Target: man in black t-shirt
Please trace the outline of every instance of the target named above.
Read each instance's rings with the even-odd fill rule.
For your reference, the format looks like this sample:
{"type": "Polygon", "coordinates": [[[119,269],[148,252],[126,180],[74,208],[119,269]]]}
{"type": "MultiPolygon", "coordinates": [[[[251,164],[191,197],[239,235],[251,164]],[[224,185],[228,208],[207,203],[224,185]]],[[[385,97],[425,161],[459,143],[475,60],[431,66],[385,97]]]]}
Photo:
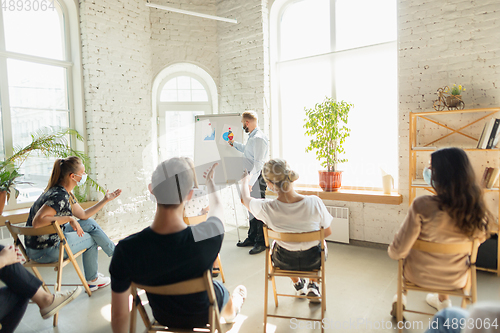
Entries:
{"type": "MultiPolygon", "coordinates": [[[[149,189],[156,199],[157,207],[155,218],[151,226],[120,241],[116,247],[110,266],[112,294],[112,327],[114,333],[127,332],[129,327],[129,305],[130,285],[132,281],[139,284],[153,286],[170,284],[202,276],[203,272],[211,268],[220,250],[224,233],[222,206],[213,179],[215,164],[206,173],[210,210],[207,221],[194,226],[187,226],[183,220],[184,203],[191,198],[195,175],[185,158],[173,158],[161,163],[154,171],[149,189]]],[[[147,295],[155,318],[160,324],[172,327],[200,327],[208,323],[208,295],[204,292],[189,295],[173,296],[147,295]]],[[[246,296],[245,286],[238,286],[231,295],[221,283],[214,281],[214,288],[221,315],[230,323],[239,311],[246,296]]]]}

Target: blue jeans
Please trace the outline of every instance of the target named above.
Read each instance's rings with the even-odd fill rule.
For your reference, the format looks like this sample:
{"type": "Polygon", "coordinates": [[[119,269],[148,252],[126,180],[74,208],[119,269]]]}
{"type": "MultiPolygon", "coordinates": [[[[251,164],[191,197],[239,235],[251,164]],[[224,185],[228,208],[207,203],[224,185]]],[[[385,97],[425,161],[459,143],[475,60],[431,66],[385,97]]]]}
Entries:
{"type": "MultiPolygon", "coordinates": [[[[115,246],[94,219],[88,219],[86,220],[78,220],[84,233],[83,237],[78,236],[69,223],[62,226],[62,230],[73,253],[86,249],[82,255],[82,259],[85,277],[88,282],[97,278],[98,266],[98,247],[99,245],[110,258],[113,254],[115,246]]],[[[35,249],[27,248],[27,253],[30,259],[40,263],[50,263],[58,261],[59,251],[58,247],[52,247],[44,249],[35,249]]],[[[65,252],[65,259],[68,257],[65,252]]]]}
{"type": "Polygon", "coordinates": [[[468,317],[469,313],[465,310],[461,308],[455,307],[445,308],[436,313],[432,319],[427,330],[426,329],[425,333],[461,333],[461,328],[460,319],[464,318],[465,319],[468,317]]]}

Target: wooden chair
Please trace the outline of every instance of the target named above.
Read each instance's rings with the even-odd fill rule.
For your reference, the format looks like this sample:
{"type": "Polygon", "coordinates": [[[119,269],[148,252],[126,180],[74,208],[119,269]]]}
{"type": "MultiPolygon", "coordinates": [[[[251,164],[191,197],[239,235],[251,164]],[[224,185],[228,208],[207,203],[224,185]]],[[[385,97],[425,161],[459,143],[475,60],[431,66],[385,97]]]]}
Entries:
{"type": "MultiPolygon", "coordinates": [[[[476,266],[475,266],[479,244],[479,240],[475,239],[473,241],[461,243],[447,243],[449,244],[429,242],[421,240],[417,240],[413,246],[411,251],[416,250],[430,253],[441,254],[460,254],[469,255],[470,264],[466,274],[468,274],[466,286],[464,288],[452,290],[445,290],[429,288],[424,288],[416,285],[403,278],[403,267],[404,259],[399,259],[398,266],[397,305],[396,318],[398,322],[403,322],[403,311],[433,316],[435,314],[405,309],[403,310],[402,296],[409,290],[463,297],[461,307],[466,308],[467,303],[475,303],[477,299],[476,266]]],[[[399,332],[403,331],[399,328],[399,332]]]]}
{"type": "Polygon", "coordinates": [[[210,270],[206,270],[202,277],[163,286],[145,286],[134,283],[131,284],[131,291],[133,298],[130,323],[130,333],[135,333],[137,312],[138,310],[149,333],[150,332],[216,332],[222,333],[219,311],[210,270]],[[209,326],[200,328],[188,329],[169,328],[159,324],[156,320],[151,321],[136,290],[143,289],[149,294],[166,295],[184,295],[207,291],[209,300],[209,326]]]}
{"type": "MultiPolygon", "coordinates": [[[[206,221],[207,217],[207,213],[206,215],[202,215],[193,217],[184,217],[184,222],[188,225],[195,225],[206,221]]],[[[214,273],[220,273],[223,283],[225,283],[225,277],[220,258],[220,252],[217,256],[216,260],[219,267],[217,268],[214,267],[213,270],[214,273]]]]}
{"type": "MultiPolygon", "coordinates": [[[[266,252],[265,259],[266,257],[265,288],[264,319],[264,333],[266,332],[267,321],[267,317],[284,318],[284,319],[295,318],[299,320],[316,321],[323,323],[326,310],[326,297],[325,274],[325,252],[324,231],[323,227],[318,231],[303,233],[281,233],[273,231],[264,224],[263,231],[265,240],[266,252]],[[270,239],[279,240],[287,242],[299,242],[320,241],[321,247],[321,265],[319,270],[309,271],[301,271],[283,270],[272,265],[271,256],[270,239]],[[269,280],[271,280],[274,294],[275,306],[278,307],[278,296],[315,299],[321,300],[321,319],[303,318],[292,316],[274,315],[268,313],[268,286],[269,280]],[[317,279],[321,286],[321,297],[316,297],[285,294],[278,294],[276,288],[275,277],[281,277],[317,279]]],[[[323,325],[321,325],[321,332],[324,332],[323,325]]]]}
{"type": "MultiPolygon", "coordinates": [[[[92,294],[84,276],[76,260],[76,258],[86,251],[85,249],[73,254],[68,244],[59,224],[55,221],[50,225],[38,228],[13,226],[10,221],[6,221],[5,224],[13,237],[15,244],[19,248],[26,260],[24,267],[32,269],[35,276],[42,281],[44,290],[50,293],[50,292],[47,286],[54,286],[55,293],[61,290],[61,286],[76,286],[81,284],[62,284],[62,275],[63,267],[70,263],[72,263],[89,297],[92,294]],[[39,236],[57,233],[60,239],[58,261],[51,263],[39,263],[30,259],[27,255],[25,248],[18,235],[31,236],[39,236]],[[55,284],[46,284],[38,270],[37,267],[53,267],[56,272],[57,270],[57,276],[55,284]],[[64,259],[64,254],[65,250],[67,255],[67,259],[64,259]]],[[[53,321],[53,326],[56,327],[58,320],[58,313],[55,313],[53,321]]]]}

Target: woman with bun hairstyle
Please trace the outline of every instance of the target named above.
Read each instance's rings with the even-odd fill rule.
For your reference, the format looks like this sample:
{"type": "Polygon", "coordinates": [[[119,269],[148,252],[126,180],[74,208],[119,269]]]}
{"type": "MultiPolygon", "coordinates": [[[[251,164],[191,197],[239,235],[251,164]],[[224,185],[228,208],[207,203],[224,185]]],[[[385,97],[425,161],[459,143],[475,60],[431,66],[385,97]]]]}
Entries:
{"type": "MultiPolygon", "coordinates": [[[[491,214],[486,208],[482,191],[477,182],[473,169],[465,152],[458,148],[443,148],[432,153],[429,167],[425,168],[423,172],[424,180],[435,189],[436,195],[427,195],[416,198],[411,205],[404,221],[388,249],[388,253],[391,258],[397,260],[404,258],[404,264],[403,273],[405,278],[413,283],[422,287],[450,290],[463,288],[467,283],[468,256],[459,254],[432,254],[411,249],[417,239],[425,241],[440,243],[456,243],[467,242],[477,237],[481,243],[485,240],[488,232],[488,224],[492,220],[491,214]]],[[[448,295],[428,294],[426,298],[427,303],[438,310],[452,306],[448,295]]],[[[396,296],[391,314],[396,316],[396,296]]],[[[406,302],[406,298],[403,294],[403,306],[406,302]]]]}
{"type": "MultiPolygon", "coordinates": [[[[72,192],[76,185],[82,185],[87,177],[81,159],[75,156],[56,160],[52,172],[48,186],[31,207],[26,226],[37,228],[49,225],[54,221],[60,222],[62,230],[73,253],[86,249],[82,256],[84,271],[86,279],[91,291],[107,286],[111,279],[98,272],[98,245],[110,258],[113,254],[115,245],[103,231],[96,221],[90,218],[106,205],[105,204],[122,194],[120,188],[111,193],[107,192],[102,200],[93,206],[84,210],[77,202],[72,192]]],[[[56,233],[49,236],[25,236],[27,254],[32,260],[42,263],[50,263],[58,260],[59,246],[60,239],[56,233]]]]}
{"type": "MultiPolygon", "coordinates": [[[[293,182],[299,178],[298,174],[291,169],[285,160],[279,159],[272,159],[264,164],[262,172],[263,177],[269,189],[277,194],[277,199],[257,199],[250,196],[247,176],[243,178],[241,187],[242,199],[244,205],[257,219],[261,220],[271,229],[277,232],[299,233],[316,231],[323,227],[325,237],[332,233],[330,225],[333,218],[329,213],[321,199],[315,195],[308,196],[300,195],[295,191],[293,182]]],[[[318,241],[297,243],[274,241],[271,258],[274,266],[288,270],[312,270],[320,268],[321,260],[321,248],[318,241]]],[[[292,278],[297,295],[320,296],[318,284],[316,280],[310,280],[306,287],[307,280],[300,278],[292,278]]],[[[311,302],[318,302],[318,299],[311,299],[311,302]]]]}

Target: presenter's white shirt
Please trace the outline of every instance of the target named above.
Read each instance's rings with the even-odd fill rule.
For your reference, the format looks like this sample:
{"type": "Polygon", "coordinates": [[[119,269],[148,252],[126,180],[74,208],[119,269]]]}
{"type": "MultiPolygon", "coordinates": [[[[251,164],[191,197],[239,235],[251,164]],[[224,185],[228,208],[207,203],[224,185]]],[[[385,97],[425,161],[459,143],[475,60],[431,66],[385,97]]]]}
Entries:
{"type": "MultiPolygon", "coordinates": [[[[333,219],[320,198],[314,195],[306,196],[300,201],[293,203],[286,203],[273,199],[252,199],[249,204],[249,210],[256,218],[262,221],[271,229],[277,232],[281,232],[298,233],[316,231],[322,227],[326,229],[330,226],[333,219]]],[[[318,245],[319,241],[297,243],[293,242],[285,242],[276,240],[276,242],[282,247],[290,251],[301,251],[309,249],[314,246],[318,245]]]]}

